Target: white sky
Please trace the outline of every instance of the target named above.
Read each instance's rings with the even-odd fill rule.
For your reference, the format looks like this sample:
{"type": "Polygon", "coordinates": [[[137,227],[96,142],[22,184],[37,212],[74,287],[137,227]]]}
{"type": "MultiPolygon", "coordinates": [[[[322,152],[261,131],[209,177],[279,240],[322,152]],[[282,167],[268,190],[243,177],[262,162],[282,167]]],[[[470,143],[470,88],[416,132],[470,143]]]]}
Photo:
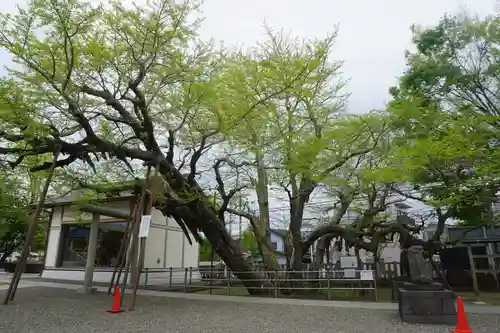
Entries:
{"type": "MultiPolygon", "coordinates": [[[[348,110],[355,112],[365,112],[375,108],[381,108],[388,99],[387,89],[395,83],[395,79],[404,70],[404,50],[410,47],[411,34],[409,28],[411,24],[433,25],[446,13],[452,13],[465,10],[482,15],[494,13],[496,0],[371,0],[307,0],[205,0],[203,7],[205,21],[201,31],[203,37],[224,41],[226,45],[242,44],[251,45],[264,36],[262,26],[264,22],[275,30],[281,29],[300,37],[323,37],[334,30],[336,24],[340,24],[340,33],[334,56],[337,60],[345,60],[344,72],[346,78],[350,78],[349,90],[352,94],[348,110]]],[[[16,5],[23,5],[26,0],[3,0],[0,5],[0,12],[14,11],[16,5]]],[[[10,61],[9,55],[0,50],[0,65],[7,65],[10,61]]]]}
{"type": "MultiPolygon", "coordinates": [[[[252,45],[263,36],[262,24],[264,23],[277,30],[281,29],[301,37],[322,37],[331,32],[336,24],[340,24],[340,32],[334,58],[345,61],[344,75],[351,80],[348,89],[352,93],[349,110],[353,112],[365,112],[371,109],[382,107],[388,98],[387,89],[395,83],[395,78],[404,70],[404,50],[409,48],[411,35],[409,29],[410,24],[433,25],[446,13],[454,13],[466,9],[473,13],[483,15],[495,12],[495,0],[378,0],[374,1],[362,0],[311,0],[307,1],[295,0],[206,0],[203,8],[205,21],[201,31],[202,36],[222,40],[228,45],[237,44],[252,45]]],[[[23,5],[25,0],[8,0],[0,4],[0,12],[13,11],[16,5],[23,5]]],[[[0,66],[10,63],[10,57],[2,50],[0,54],[0,66]]]]}
{"type": "MultiPolygon", "coordinates": [[[[430,25],[436,24],[445,13],[453,14],[465,10],[481,16],[494,13],[497,0],[375,0],[307,0],[205,0],[203,7],[205,21],[201,29],[202,37],[222,40],[227,45],[241,44],[249,46],[254,44],[263,37],[263,22],[275,30],[281,29],[298,37],[323,37],[334,30],[335,25],[339,23],[340,29],[334,56],[336,60],[345,60],[344,75],[351,80],[347,89],[352,93],[349,103],[349,111],[363,113],[375,108],[382,108],[388,99],[388,88],[396,83],[396,77],[400,75],[404,69],[404,51],[410,47],[411,34],[409,28],[411,24],[430,25]]],[[[12,12],[16,5],[26,4],[25,0],[3,0],[0,5],[0,12],[12,12]]],[[[10,64],[10,56],[4,51],[0,49],[0,67],[10,64]]],[[[0,74],[6,73],[0,68],[0,74]]]]}

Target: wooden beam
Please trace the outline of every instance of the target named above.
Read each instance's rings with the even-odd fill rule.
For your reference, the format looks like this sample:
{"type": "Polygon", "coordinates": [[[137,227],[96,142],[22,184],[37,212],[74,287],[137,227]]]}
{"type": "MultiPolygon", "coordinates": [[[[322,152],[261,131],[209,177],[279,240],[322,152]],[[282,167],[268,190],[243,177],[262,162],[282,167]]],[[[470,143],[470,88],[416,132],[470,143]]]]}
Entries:
{"type": "Polygon", "coordinates": [[[38,201],[37,205],[30,222],[21,254],[16,266],[16,268],[7,292],[4,299],[3,304],[6,305],[10,301],[14,300],[15,296],[21,276],[25,269],[28,255],[29,255],[29,251],[35,235],[37,226],[42,209],[43,203],[45,200],[56,166],[58,157],[61,150],[61,146],[58,146],[55,151],[53,157],[53,161],[38,201]]]}
{"type": "Polygon", "coordinates": [[[478,296],[479,298],[479,290],[477,278],[475,263],[470,244],[467,245],[467,250],[470,268],[470,271],[472,279],[474,292],[477,298],[478,296]]]}
{"type": "Polygon", "coordinates": [[[102,216],[106,216],[127,220],[131,218],[131,216],[127,213],[125,213],[121,211],[113,209],[90,204],[81,204],[77,206],[79,210],[85,212],[94,214],[98,214],[102,216]]]}

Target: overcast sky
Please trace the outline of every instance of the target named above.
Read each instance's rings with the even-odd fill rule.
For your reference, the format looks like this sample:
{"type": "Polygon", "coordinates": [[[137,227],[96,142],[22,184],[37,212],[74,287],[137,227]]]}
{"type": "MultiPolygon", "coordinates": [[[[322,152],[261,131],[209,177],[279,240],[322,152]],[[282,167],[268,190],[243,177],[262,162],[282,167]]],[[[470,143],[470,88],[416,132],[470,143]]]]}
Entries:
{"type": "MultiPolygon", "coordinates": [[[[404,50],[410,47],[411,34],[409,28],[410,24],[433,25],[446,13],[455,13],[466,9],[471,12],[483,15],[494,13],[496,0],[371,0],[307,0],[206,0],[203,8],[205,21],[201,31],[202,36],[208,38],[213,37],[217,40],[223,40],[227,45],[240,44],[251,45],[263,37],[262,25],[264,22],[275,30],[283,29],[293,35],[303,37],[323,37],[334,30],[336,24],[340,25],[340,33],[334,56],[338,60],[345,60],[344,73],[351,80],[348,89],[352,93],[348,110],[355,112],[366,112],[371,109],[383,107],[388,98],[387,89],[395,83],[395,78],[404,70],[404,50]]],[[[0,12],[13,11],[16,5],[22,5],[27,2],[23,0],[4,0],[0,6],[0,12]]],[[[0,65],[7,65],[11,58],[2,50],[0,54],[0,65]]]]}
{"type": "MultiPolygon", "coordinates": [[[[433,25],[446,13],[452,14],[466,10],[474,14],[485,15],[494,13],[496,0],[422,0],[418,1],[400,0],[307,0],[206,0],[203,8],[205,21],[201,30],[202,37],[223,40],[226,45],[242,44],[251,46],[263,37],[263,22],[275,30],[281,29],[298,37],[323,37],[335,30],[335,25],[339,24],[340,32],[334,54],[335,59],[346,61],[343,69],[346,78],[350,79],[348,90],[352,93],[349,103],[349,110],[353,112],[366,112],[372,109],[383,107],[388,98],[388,89],[404,69],[404,51],[410,47],[411,34],[409,28],[411,24],[433,25]]],[[[22,5],[27,2],[20,0],[4,0],[0,6],[0,12],[14,11],[16,5],[22,5]]],[[[11,57],[0,49],[0,66],[8,65],[11,57]]],[[[6,73],[0,69],[1,74],[6,73]]]]}

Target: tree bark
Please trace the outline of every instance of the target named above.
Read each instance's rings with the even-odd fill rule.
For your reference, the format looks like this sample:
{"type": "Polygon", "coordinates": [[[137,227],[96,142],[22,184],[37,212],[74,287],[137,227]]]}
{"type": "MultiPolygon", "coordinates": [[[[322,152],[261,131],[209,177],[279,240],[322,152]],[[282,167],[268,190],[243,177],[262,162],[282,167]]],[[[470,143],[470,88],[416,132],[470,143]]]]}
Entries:
{"type": "Polygon", "coordinates": [[[255,235],[257,243],[259,247],[259,251],[261,254],[265,269],[269,272],[273,272],[280,269],[277,261],[276,256],[273,250],[270,238],[267,231],[269,229],[264,226],[259,225],[260,221],[253,221],[252,225],[255,235]]]}
{"type": "MultiPolygon", "coordinates": [[[[331,235],[326,235],[320,238],[317,243],[312,263],[312,273],[310,276],[313,281],[319,279],[319,272],[322,268],[324,262],[324,258],[327,251],[335,235],[329,234],[331,235]]],[[[316,284],[316,281],[313,282],[316,284]]]]}
{"type": "MultiPolygon", "coordinates": [[[[124,145],[118,145],[98,138],[90,128],[89,120],[83,119],[81,123],[82,127],[87,129],[87,141],[93,143],[85,146],[81,143],[69,143],[58,139],[52,140],[46,139],[41,146],[39,142],[35,141],[31,142],[33,147],[39,146],[38,154],[52,152],[59,144],[62,148],[61,153],[70,157],[56,161],[56,167],[63,167],[68,165],[78,158],[91,163],[90,154],[103,154],[111,158],[116,158],[127,163],[129,159],[136,159],[157,166],[159,172],[164,180],[165,196],[166,200],[156,200],[154,206],[169,216],[174,217],[189,238],[188,228],[196,240],[200,231],[204,233],[214,250],[242,282],[251,294],[261,294],[267,291],[260,286],[269,284],[269,281],[255,271],[252,265],[244,259],[242,252],[235,242],[227,232],[223,223],[218,217],[216,213],[206,200],[206,196],[201,188],[196,183],[191,177],[184,177],[178,169],[165,157],[156,143],[144,142],[146,150],[131,148],[124,145]]],[[[46,162],[33,168],[32,171],[47,170],[52,164],[46,162]]]]}
{"type": "Polygon", "coordinates": [[[267,294],[268,290],[261,287],[270,285],[266,277],[256,272],[250,262],[245,259],[240,248],[228,233],[224,225],[218,218],[215,213],[199,202],[189,204],[185,209],[176,209],[177,213],[186,224],[190,225],[190,229],[195,228],[202,231],[206,238],[211,244],[213,249],[217,254],[240,280],[251,295],[267,294]]]}
{"type": "Polygon", "coordinates": [[[165,188],[166,201],[161,200],[154,203],[154,206],[162,211],[165,216],[173,216],[187,235],[188,229],[195,238],[199,231],[203,232],[207,240],[211,243],[213,251],[218,255],[233,272],[252,295],[267,294],[268,290],[261,287],[270,285],[269,280],[264,276],[256,272],[252,264],[245,259],[243,253],[226,229],[224,223],[219,218],[214,209],[208,206],[205,200],[205,196],[201,188],[195,180],[191,180],[188,184],[186,179],[170,164],[164,160],[159,166],[159,171],[162,175],[166,183],[165,188]],[[182,193],[187,199],[175,197],[178,193],[182,193]]]}
{"type": "MultiPolygon", "coordinates": [[[[256,191],[259,208],[259,220],[254,219],[252,225],[261,254],[265,269],[268,271],[275,271],[279,269],[279,267],[272,245],[270,235],[269,199],[268,198],[268,175],[265,168],[263,152],[259,150],[255,152],[255,156],[257,164],[257,182],[256,191]]],[[[257,138],[253,135],[254,144],[257,144],[257,138]]]]}

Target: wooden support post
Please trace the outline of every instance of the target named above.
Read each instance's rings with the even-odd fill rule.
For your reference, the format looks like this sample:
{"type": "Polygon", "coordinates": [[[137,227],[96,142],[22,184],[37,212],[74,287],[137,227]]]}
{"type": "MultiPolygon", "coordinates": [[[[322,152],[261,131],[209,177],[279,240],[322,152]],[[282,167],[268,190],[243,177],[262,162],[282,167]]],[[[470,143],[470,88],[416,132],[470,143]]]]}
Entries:
{"type": "MultiPolygon", "coordinates": [[[[134,255],[137,256],[136,252],[134,253],[134,231],[136,226],[140,224],[140,217],[138,220],[138,216],[140,216],[140,212],[144,202],[145,191],[142,191],[139,200],[136,205],[136,208],[134,212],[134,215],[129,232],[128,240],[124,255],[125,255],[125,264],[124,269],[125,267],[124,277],[121,288],[123,292],[122,292],[121,297],[121,301],[123,304],[123,299],[128,280],[129,273],[131,268],[133,257],[134,255]],[[127,249],[128,246],[132,241],[131,248],[127,249]]],[[[118,280],[121,273],[119,272],[118,280]]]]}
{"type": "Polygon", "coordinates": [[[131,277],[132,281],[136,281],[136,271],[138,260],[138,252],[139,248],[138,243],[138,237],[141,217],[143,210],[146,195],[147,187],[147,179],[149,179],[151,168],[152,167],[148,166],[146,177],[146,181],[142,187],[139,202],[136,209],[131,232],[131,242],[132,240],[131,248],[127,257],[124,279],[122,286],[123,293],[121,295],[122,301],[124,296],[128,278],[129,271],[132,267],[132,272],[131,277]]]}
{"type": "MultiPolygon", "coordinates": [[[[145,254],[146,239],[141,237],[140,241],[139,258],[136,270],[136,274],[133,289],[133,295],[131,304],[129,308],[130,311],[134,309],[136,301],[138,286],[139,286],[141,273],[144,266],[145,254]]],[[[152,207],[153,202],[153,198],[151,193],[149,193],[148,203],[144,210],[142,210],[140,215],[144,214],[145,215],[150,215],[152,207]]],[[[145,190],[147,190],[146,186],[147,186],[151,170],[151,166],[148,166],[148,168],[145,185],[145,190]]],[[[159,167],[158,164],[155,169],[155,176],[157,176],[159,167]]],[[[137,227],[137,232],[139,229],[137,227]]]]}
{"type": "Polygon", "coordinates": [[[100,215],[96,213],[93,213],[92,218],[89,237],[88,245],[86,262],[84,280],[83,293],[87,295],[92,293],[94,271],[95,261],[98,243],[100,217],[100,215]]]}
{"type": "Polygon", "coordinates": [[[476,297],[479,297],[479,290],[475,265],[470,244],[467,244],[467,250],[470,268],[470,271],[473,283],[473,287],[476,297]]]}
{"type": "Polygon", "coordinates": [[[142,269],[143,269],[145,256],[144,257],[145,251],[145,247],[146,243],[144,238],[140,238],[140,255],[137,269],[136,274],[136,279],[134,282],[133,289],[133,293],[131,305],[130,304],[129,311],[130,311],[134,310],[136,301],[138,287],[140,282],[140,278],[142,269]]]}
{"type": "Polygon", "coordinates": [[[113,272],[108,289],[108,295],[110,295],[112,290],[114,286],[120,283],[120,278],[124,267],[126,262],[126,258],[127,250],[130,238],[130,228],[134,218],[136,214],[137,206],[139,199],[140,198],[136,197],[136,202],[134,208],[130,217],[128,218],[124,233],[122,240],[117,258],[117,262],[114,268],[113,272]]]}
{"type": "Polygon", "coordinates": [[[21,276],[23,271],[25,270],[26,262],[32,242],[36,232],[36,229],[43,205],[55,170],[58,157],[62,147],[60,146],[55,149],[52,163],[38,202],[35,211],[32,216],[26,236],[25,241],[21,255],[17,263],[16,268],[7,292],[4,299],[3,304],[7,304],[14,299],[21,276]]]}

